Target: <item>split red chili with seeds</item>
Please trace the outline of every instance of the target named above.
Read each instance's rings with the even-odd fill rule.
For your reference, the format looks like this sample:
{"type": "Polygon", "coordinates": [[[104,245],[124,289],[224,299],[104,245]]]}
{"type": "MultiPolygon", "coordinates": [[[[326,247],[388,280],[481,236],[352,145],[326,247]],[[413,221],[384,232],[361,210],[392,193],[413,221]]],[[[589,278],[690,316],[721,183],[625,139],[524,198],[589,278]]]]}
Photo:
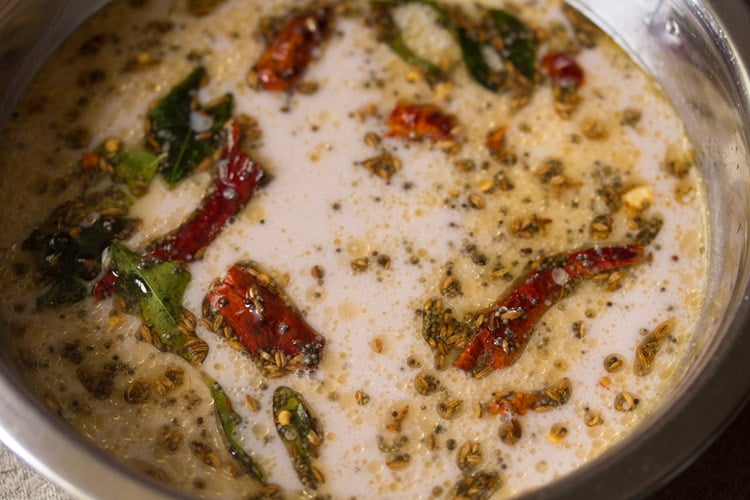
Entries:
{"type": "Polygon", "coordinates": [[[639,262],[643,253],[643,245],[632,245],[590,248],[565,255],[546,258],[539,263],[505,296],[487,310],[479,312],[484,318],[479,328],[463,349],[454,365],[462,370],[477,372],[487,369],[499,369],[513,364],[521,355],[527,344],[535,326],[542,316],[580,281],[600,273],[628,266],[639,262]]]}
{"type": "Polygon", "coordinates": [[[223,323],[231,328],[233,332],[245,348],[256,357],[262,354],[272,355],[281,350],[296,365],[302,365],[307,368],[315,368],[320,361],[320,353],[325,344],[325,339],[306,322],[300,313],[283,294],[282,290],[266,275],[257,271],[252,265],[235,264],[228,271],[224,279],[215,286],[206,296],[204,304],[204,314],[213,322],[217,314],[223,316],[223,323]]]}
{"type": "Polygon", "coordinates": [[[257,77],[258,83],[264,90],[273,91],[286,91],[292,88],[300,79],[312,59],[314,50],[325,40],[330,30],[332,9],[329,5],[322,5],[305,11],[291,18],[282,28],[259,58],[253,69],[257,77]]]}
{"type": "Polygon", "coordinates": [[[451,132],[455,127],[458,120],[452,115],[444,113],[439,107],[433,104],[415,104],[399,103],[392,111],[387,119],[388,130],[385,136],[411,140],[427,139],[434,142],[453,139],[451,132]]]}

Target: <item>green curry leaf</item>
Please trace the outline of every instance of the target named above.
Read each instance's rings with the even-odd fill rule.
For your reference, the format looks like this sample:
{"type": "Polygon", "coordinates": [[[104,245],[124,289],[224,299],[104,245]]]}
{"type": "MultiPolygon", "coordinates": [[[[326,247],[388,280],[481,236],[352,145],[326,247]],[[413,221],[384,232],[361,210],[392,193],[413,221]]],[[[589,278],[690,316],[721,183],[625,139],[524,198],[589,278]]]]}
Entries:
{"type": "Polygon", "coordinates": [[[231,94],[227,94],[210,106],[203,108],[198,103],[198,91],[206,75],[206,68],[198,67],[179,83],[160,101],[148,112],[149,128],[148,143],[160,152],[166,152],[166,156],[160,166],[161,173],[169,185],[173,186],[191,172],[219,147],[222,127],[232,116],[233,98],[231,94]]]}
{"type": "Polygon", "coordinates": [[[63,304],[74,303],[81,301],[88,295],[88,290],[85,284],[81,281],[69,275],[65,275],[60,277],[52,283],[48,290],[38,297],[36,301],[37,308],[41,309],[55,307],[63,304]]]}
{"type": "Polygon", "coordinates": [[[311,460],[318,457],[318,450],[323,438],[323,429],[319,421],[314,415],[302,396],[287,386],[280,386],[275,391],[273,397],[273,406],[274,420],[277,432],[286,448],[298,477],[303,484],[309,488],[316,489],[320,481],[311,460]]]}
{"type": "Polygon", "coordinates": [[[228,444],[228,450],[232,455],[243,467],[246,473],[258,481],[264,484],[266,483],[266,477],[264,472],[258,463],[247,453],[242,448],[237,441],[235,434],[236,427],[242,418],[233,410],[231,402],[221,386],[216,381],[206,374],[203,374],[204,381],[208,386],[212,396],[216,413],[224,436],[228,444]]]}
{"type": "Polygon", "coordinates": [[[429,83],[433,85],[446,80],[447,76],[439,66],[418,55],[411,48],[391,15],[391,10],[401,5],[413,3],[422,5],[432,10],[438,23],[444,26],[447,22],[447,14],[444,8],[432,0],[374,0],[372,4],[374,17],[378,31],[378,37],[383,41],[400,57],[406,62],[420,69],[429,83]]]}
{"type": "Polygon", "coordinates": [[[457,26],[455,32],[461,51],[464,63],[471,76],[480,84],[491,91],[496,92],[500,89],[505,80],[504,72],[494,71],[486,61],[482,52],[482,44],[476,40],[469,30],[463,26],[457,26]]]}
{"type": "Polygon", "coordinates": [[[37,300],[37,308],[47,308],[81,301],[88,295],[87,283],[95,279],[101,272],[101,255],[113,240],[127,238],[132,234],[137,224],[136,220],[127,217],[129,201],[122,191],[108,190],[94,193],[62,204],[54,209],[50,214],[22,243],[22,249],[34,256],[35,277],[44,285],[52,285],[37,300]]]}
{"type": "Polygon", "coordinates": [[[156,155],[144,149],[124,149],[118,152],[115,165],[115,174],[126,183],[129,189],[134,195],[138,196],[144,193],[144,187],[149,184],[157,172],[161,161],[165,158],[164,154],[160,155],[156,155]]]}
{"type": "Polygon", "coordinates": [[[182,314],[182,299],[186,288],[191,278],[190,274],[181,264],[167,261],[159,262],[147,257],[141,257],[119,242],[115,242],[111,248],[113,266],[118,276],[119,293],[131,312],[140,315],[145,324],[157,335],[159,339],[168,349],[181,355],[188,338],[178,327],[182,314]]]}
{"type": "Polygon", "coordinates": [[[501,57],[507,60],[530,82],[534,83],[536,72],[536,45],[534,33],[520,20],[506,11],[494,8],[490,13],[497,29],[503,41],[503,49],[500,53],[501,57]]]}

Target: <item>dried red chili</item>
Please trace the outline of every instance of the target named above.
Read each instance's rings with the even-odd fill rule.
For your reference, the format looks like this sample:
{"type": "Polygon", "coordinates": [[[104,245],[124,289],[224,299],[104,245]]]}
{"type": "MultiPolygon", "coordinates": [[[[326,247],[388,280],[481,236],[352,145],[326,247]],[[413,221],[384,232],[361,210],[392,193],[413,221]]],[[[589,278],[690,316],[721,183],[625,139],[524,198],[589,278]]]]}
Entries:
{"type": "Polygon", "coordinates": [[[439,107],[433,104],[415,104],[399,103],[390,114],[387,120],[388,130],[386,136],[410,140],[428,139],[434,142],[453,139],[451,132],[455,127],[457,122],[454,116],[443,112],[439,107]]]}
{"type": "Polygon", "coordinates": [[[232,332],[247,350],[261,361],[265,360],[279,370],[292,370],[302,368],[315,368],[319,363],[321,351],[325,344],[325,339],[313,329],[285,296],[279,286],[273,282],[269,276],[260,272],[250,264],[235,264],[228,271],[224,279],[209,291],[204,300],[203,313],[210,324],[215,325],[229,326],[232,332]],[[280,358],[275,355],[279,351],[284,352],[284,357],[280,358]],[[218,314],[222,317],[222,321],[216,322],[218,314]]]}
{"type": "MultiPolygon", "coordinates": [[[[230,218],[236,215],[252,196],[264,175],[262,168],[247,155],[239,149],[240,129],[238,123],[232,123],[226,129],[226,143],[217,164],[217,173],[213,184],[197,209],[176,229],[158,241],[148,246],[147,253],[153,257],[161,260],[182,261],[191,261],[199,258],[207,246],[216,238],[230,218]]],[[[101,300],[117,292],[117,276],[110,271],[95,284],[92,294],[96,300],[101,300]]]]}
{"type": "Polygon", "coordinates": [[[584,71],[574,58],[568,54],[563,52],[552,52],[544,56],[542,63],[545,70],[552,78],[555,84],[563,88],[580,87],[584,82],[584,71]]]}
{"type": "Polygon", "coordinates": [[[196,211],[174,231],[149,246],[148,253],[157,259],[177,261],[190,261],[199,258],[203,251],[219,234],[229,219],[238,213],[255,191],[264,174],[262,168],[247,155],[239,150],[240,126],[235,123],[230,126],[221,159],[217,163],[217,173],[212,187],[196,211]]]}
{"type": "Polygon", "coordinates": [[[286,22],[279,32],[259,58],[252,71],[257,77],[257,84],[267,91],[286,91],[290,89],[299,81],[310,62],[314,51],[325,39],[330,31],[332,8],[327,4],[314,7],[294,16],[286,22]]]}
{"type": "Polygon", "coordinates": [[[623,246],[595,247],[560,256],[549,257],[540,262],[506,295],[488,309],[479,313],[483,318],[481,325],[463,349],[454,365],[462,370],[478,372],[486,369],[501,368],[511,365],[520,357],[538,321],[550,308],[571,291],[578,282],[600,273],[635,264],[640,260],[643,252],[642,245],[633,244],[623,246]]]}

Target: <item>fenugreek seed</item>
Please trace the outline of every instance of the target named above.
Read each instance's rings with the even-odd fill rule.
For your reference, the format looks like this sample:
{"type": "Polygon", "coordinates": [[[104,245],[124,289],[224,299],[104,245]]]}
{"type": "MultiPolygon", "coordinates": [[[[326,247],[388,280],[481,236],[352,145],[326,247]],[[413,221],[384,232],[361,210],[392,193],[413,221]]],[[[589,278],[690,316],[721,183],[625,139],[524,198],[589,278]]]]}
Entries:
{"type": "Polygon", "coordinates": [[[513,309],[502,312],[499,318],[504,321],[509,321],[521,317],[524,313],[522,309],[518,308],[519,309],[513,309]]]}
{"type": "Polygon", "coordinates": [[[303,359],[304,361],[305,353],[303,352],[296,355],[290,360],[288,361],[288,365],[286,366],[293,365],[297,365],[302,364],[303,359]]]}
{"type": "Polygon", "coordinates": [[[183,323],[177,323],[177,329],[182,333],[186,335],[191,335],[194,331],[194,329],[192,329],[187,325],[183,323]]]}
{"type": "Polygon", "coordinates": [[[183,307],[182,310],[181,321],[182,321],[186,324],[194,327],[196,323],[196,320],[195,315],[190,312],[190,311],[183,307]]]}
{"type": "Polygon", "coordinates": [[[223,324],[224,323],[224,319],[222,315],[219,314],[214,317],[212,324],[211,330],[215,332],[220,332],[223,324]]]}
{"type": "Polygon", "coordinates": [[[206,455],[206,464],[211,466],[215,468],[219,468],[221,465],[221,461],[219,457],[213,452],[211,452],[206,455]]]}
{"type": "Polygon", "coordinates": [[[604,367],[607,372],[612,373],[619,371],[623,367],[624,361],[622,357],[618,354],[609,354],[604,360],[604,367]]]}
{"type": "Polygon", "coordinates": [[[458,456],[459,460],[465,459],[465,457],[469,454],[471,442],[467,442],[459,448],[458,456]]]}
{"type": "Polygon", "coordinates": [[[486,193],[492,190],[494,186],[494,180],[492,179],[485,179],[479,183],[478,187],[481,192],[486,193]]]}
{"type": "Polygon", "coordinates": [[[264,374],[267,378],[272,379],[280,378],[286,375],[285,371],[277,368],[271,365],[264,368],[264,374]]]}
{"type": "Polygon", "coordinates": [[[354,272],[361,272],[367,270],[369,266],[369,261],[367,257],[355,259],[351,261],[351,267],[354,272]]]}
{"type": "Polygon", "coordinates": [[[286,366],[287,362],[287,358],[285,352],[281,350],[277,350],[275,353],[274,360],[276,365],[280,368],[282,368],[286,366]]]}
{"type": "Polygon", "coordinates": [[[117,314],[113,314],[108,317],[108,323],[111,328],[115,328],[123,324],[126,318],[125,314],[115,313],[117,314]]]}
{"type": "Polygon", "coordinates": [[[103,216],[104,217],[116,217],[121,215],[125,215],[127,213],[124,209],[120,208],[106,208],[104,209],[99,211],[99,214],[103,216]]]}
{"type": "Polygon", "coordinates": [[[391,458],[386,461],[386,465],[393,470],[400,470],[404,468],[409,465],[410,461],[410,454],[397,454],[391,458]]]}
{"type": "Polygon", "coordinates": [[[409,411],[409,406],[407,405],[400,409],[392,412],[392,416],[394,420],[394,421],[399,422],[403,421],[407,415],[409,411]]]}
{"type": "Polygon", "coordinates": [[[435,377],[429,374],[420,374],[415,377],[415,388],[419,394],[426,396],[433,394],[439,390],[441,386],[440,381],[435,377]]]}
{"type": "Polygon", "coordinates": [[[365,405],[369,402],[370,398],[368,394],[363,391],[359,390],[355,392],[355,401],[356,401],[358,405],[365,405]]]}
{"type": "Polygon", "coordinates": [[[371,346],[372,350],[377,353],[382,353],[383,351],[383,342],[380,338],[376,338],[372,340],[371,346]]]}
{"type": "Polygon", "coordinates": [[[614,407],[617,411],[626,412],[632,411],[636,409],[640,401],[639,399],[628,392],[624,391],[617,394],[615,398],[614,407]]]}
{"type": "Polygon", "coordinates": [[[568,377],[562,379],[558,385],[557,392],[558,398],[561,403],[566,403],[570,398],[572,392],[572,388],[570,380],[568,377]]]}
{"type": "Polygon", "coordinates": [[[322,267],[318,265],[314,265],[311,269],[311,274],[314,278],[319,280],[323,279],[325,273],[323,268],[322,267]]]}
{"type": "Polygon", "coordinates": [[[317,92],[320,86],[318,82],[312,81],[305,81],[296,86],[296,91],[303,95],[311,95],[317,92]]]}
{"type": "Polygon", "coordinates": [[[231,348],[238,351],[245,351],[246,349],[244,345],[238,341],[233,339],[228,339],[228,343],[231,348]]]}
{"type": "Polygon", "coordinates": [[[653,369],[656,355],[665,339],[673,332],[676,319],[672,317],[660,324],[640,342],[636,350],[636,355],[633,368],[636,375],[641,376],[648,375],[653,369]]]}
{"type": "Polygon", "coordinates": [[[548,440],[553,444],[558,444],[566,437],[568,433],[568,429],[566,425],[560,423],[556,423],[552,425],[549,435],[548,433],[548,440]]]}
{"type": "Polygon", "coordinates": [[[584,338],[586,334],[586,330],[585,325],[582,321],[577,321],[572,324],[572,328],[573,334],[575,338],[580,339],[584,338]]]}
{"type": "Polygon", "coordinates": [[[434,434],[429,434],[425,439],[425,444],[428,450],[433,451],[437,449],[437,441],[434,434]]]}
{"type": "Polygon", "coordinates": [[[454,162],[454,166],[460,171],[465,172],[469,172],[475,168],[475,161],[468,159],[461,159],[463,160],[458,160],[454,162]]]}
{"type": "Polygon", "coordinates": [[[158,380],[158,381],[166,390],[170,390],[174,388],[175,387],[175,383],[173,382],[171,378],[170,378],[165,375],[161,375],[158,380]]]}
{"type": "Polygon", "coordinates": [[[519,420],[514,418],[500,426],[499,435],[501,439],[504,443],[509,445],[513,445],[521,439],[522,435],[522,428],[521,424],[519,420]]]}
{"type": "Polygon", "coordinates": [[[473,208],[478,209],[482,209],[486,207],[486,203],[483,197],[476,193],[471,193],[468,198],[469,205],[473,208]]]}
{"type": "Polygon", "coordinates": [[[547,388],[543,390],[544,394],[549,401],[550,403],[554,403],[555,406],[561,404],[561,400],[556,390],[555,390],[547,388]]]}
{"type": "Polygon", "coordinates": [[[400,160],[389,153],[386,152],[376,157],[365,160],[361,162],[363,166],[382,179],[388,181],[394,174],[400,170],[402,166],[400,160]]]}
{"type": "Polygon", "coordinates": [[[252,70],[248,72],[247,77],[247,85],[253,89],[259,89],[260,87],[260,80],[259,76],[257,72],[253,70],[252,70]]]}
{"type": "Polygon", "coordinates": [[[291,421],[291,419],[292,415],[290,411],[286,410],[283,410],[278,414],[277,419],[278,423],[282,425],[283,426],[288,426],[291,421]]]}
{"type": "Polygon", "coordinates": [[[150,384],[143,379],[137,379],[126,387],[124,397],[125,401],[131,404],[142,404],[148,401],[150,393],[150,384]]]}
{"type": "Polygon", "coordinates": [[[379,136],[373,132],[369,132],[365,135],[364,140],[365,144],[371,147],[376,147],[380,144],[381,140],[379,136]]]}
{"type": "Polygon", "coordinates": [[[312,466],[312,473],[314,477],[319,484],[325,483],[325,478],[321,471],[316,467],[312,466]]]}
{"type": "Polygon", "coordinates": [[[265,486],[264,486],[260,489],[260,493],[264,495],[269,495],[269,496],[277,494],[279,492],[280,488],[278,485],[274,484],[269,484],[265,486]]]}
{"type": "Polygon", "coordinates": [[[270,276],[266,274],[261,272],[251,265],[245,268],[245,270],[255,277],[262,286],[269,286],[272,284],[272,280],[270,276]]]}
{"type": "Polygon", "coordinates": [[[397,433],[401,432],[401,425],[398,423],[390,423],[385,426],[385,427],[388,431],[397,433]]]}
{"type": "Polygon", "coordinates": [[[313,446],[317,447],[318,446],[322,443],[322,439],[315,431],[311,429],[308,433],[307,435],[307,439],[309,443],[313,446]]]}
{"type": "Polygon", "coordinates": [[[481,403],[476,401],[473,405],[473,413],[475,418],[482,418],[483,414],[483,408],[481,403]]]}
{"type": "Polygon", "coordinates": [[[585,412],[584,419],[585,423],[588,427],[592,427],[597,426],[603,424],[603,420],[600,412],[594,412],[587,409],[586,414],[585,412]]]}
{"type": "Polygon", "coordinates": [[[141,337],[141,341],[142,340],[147,343],[151,343],[152,334],[151,330],[147,325],[143,324],[142,324],[139,329],[139,333],[141,337]]]}
{"type": "Polygon", "coordinates": [[[448,401],[439,402],[437,406],[437,411],[439,415],[443,418],[448,420],[455,419],[463,413],[465,406],[463,400],[452,400],[448,401]]]}
{"type": "Polygon", "coordinates": [[[495,370],[493,366],[487,366],[473,374],[474,378],[479,379],[483,378],[487,376],[495,370]]]}
{"type": "Polygon", "coordinates": [[[260,403],[254,398],[250,395],[248,394],[245,398],[246,405],[251,411],[255,412],[259,411],[260,407],[260,403]]]}
{"type": "Polygon", "coordinates": [[[445,354],[440,353],[442,354],[437,354],[436,358],[435,359],[435,366],[437,370],[441,371],[446,369],[446,358],[445,354]]]}
{"type": "Polygon", "coordinates": [[[672,333],[674,329],[676,322],[676,317],[671,317],[665,321],[660,324],[653,330],[652,334],[655,339],[659,340],[664,338],[672,333]]]}

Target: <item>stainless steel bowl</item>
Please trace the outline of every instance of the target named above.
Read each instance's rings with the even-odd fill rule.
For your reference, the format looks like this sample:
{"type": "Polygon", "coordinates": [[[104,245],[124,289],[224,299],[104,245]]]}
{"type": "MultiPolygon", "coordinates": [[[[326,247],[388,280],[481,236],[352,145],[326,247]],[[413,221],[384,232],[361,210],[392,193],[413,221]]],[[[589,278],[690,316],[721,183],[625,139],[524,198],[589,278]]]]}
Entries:
{"type": "MultiPolygon", "coordinates": [[[[747,362],[750,357],[750,234],[750,31],[750,4],[745,0],[631,0],[616,2],[609,0],[569,0],[617,40],[657,80],[675,106],[695,144],[706,181],[709,205],[711,273],[706,303],[688,361],[681,367],[681,378],[675,389],[633,433],[598,459],[542,489],[528,493],[528,497],[624,498],[644,494],[670,479],[697,457],[732,419],[750,392],[747,362]]],[[[9,352],[0,355],[0,439],[28,463],[74,495],[83,498],[173,498],[178,495],[164,486],[126,469],[66,427],[24,386],[21,375],[13,370],[9,352]]],[[[107,1],[103,0],[0,0],[0,129],[4,125],[22,91],[46,56],[84,19],[107,1]]]]}

